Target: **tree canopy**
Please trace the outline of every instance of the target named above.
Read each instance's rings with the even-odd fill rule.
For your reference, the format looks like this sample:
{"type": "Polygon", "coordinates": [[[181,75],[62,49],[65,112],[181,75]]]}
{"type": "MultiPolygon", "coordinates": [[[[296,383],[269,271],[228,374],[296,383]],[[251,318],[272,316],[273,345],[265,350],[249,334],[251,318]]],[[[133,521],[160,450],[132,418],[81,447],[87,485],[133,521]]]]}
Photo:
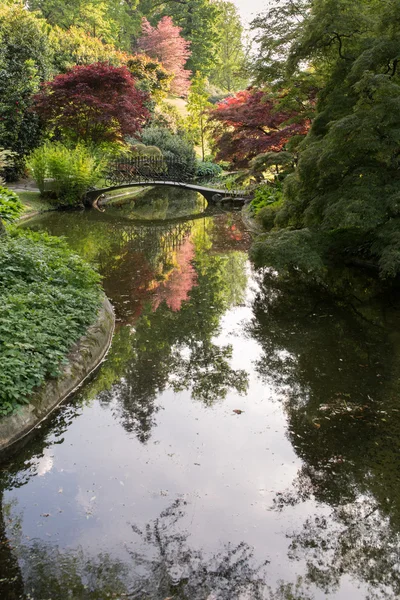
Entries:
{"type": "Polygon", "coordinates": [[[42,85],[42,90],[35,95],[34,109],[49,127],[76,141],[83,140],[97,143],[105,141],[119,141],[123,135],[136,136],[149,115],[145,105],[147,95],[135,87],[135,81],[126,67],[114,67],[103,62],[90,65],[75,67],[67,73],[56,76],[53,80],[42,85]]]}
{"type": "Polygon", "coordinates": [[[171,18],[165,16],[154,28],[145,17],[142,23],[142,34],[138,41],[139,48],[151,57],[159,60],[168,72],[172,74],[173,78],[171,86],[173,91],[178,95],[182,95],[186,94],[190,85],[190,71],[185,69],[185,65],[190,55],[190,43],[181,36],[181,27],[175,26],[171,18]]]}
{"type": "Polygon", "coordinates": [[[289,248],[303,235],[303,253],[307,248],[327,260],[334,251],[344,258],[356,257],[368,261],[376,261],[383,277],[394,277],[400,270],[400,239],[398,198],[400,190],[398,141],[400,134],[399,112],[400,80],[398,71],[400,10],[400,2],[394,0],[384,4],[368,0],[345,1],[315,0],[311,2],[281,2],[286,18],[286,32],[278,26],[276,9],[257,21],[256,25],[263,28],[261,52],[256,67],[259,79],[275,75],[288,85],[313,71],[319,73],[319,90],[315,117],[310,132],[300,147],[298,167],[287,179],[285,187],[285,200],[275,219],[275,229],[286,228],[285,237],[276,233],[259,247],[259,260],[267,261],[275,239],[289,248]],[[302,233],[306,228],[310,233],[307,241],[302,233]]]}
{"type": "Polygon", "coordinates": [[[279,109],[278,101],[261,90],[251,89],[238,92],[234,97],[229,97],[218,104],[210,113],[210,125],[213,129],[214,141],[217,147],[217,159],[231,162],[238,167],[246,166],[251,159],[260,154],[269,151],[280,152],[292,136],[305,134],[309,125],[308,120],[301,119],[298,123],[298,115],[293,111],[279,109]]]}

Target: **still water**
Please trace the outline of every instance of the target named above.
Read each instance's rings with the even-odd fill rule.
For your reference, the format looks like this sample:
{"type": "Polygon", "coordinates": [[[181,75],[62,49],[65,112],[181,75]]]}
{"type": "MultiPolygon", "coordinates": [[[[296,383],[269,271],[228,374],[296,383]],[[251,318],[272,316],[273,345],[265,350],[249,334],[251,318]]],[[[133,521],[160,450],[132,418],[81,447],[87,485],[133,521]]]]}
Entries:
{"type": "MultiPolygon", "coordinates": [[[[199,198],[185,193],[193,208],[188,219],[153,221],[147,202],[96,212],[45,214],[28,223],[30,227],[66,237],[72,247],[101,270],[105,290],[116,309],[117,325],[112,350],[96,375],[0,472],[0,598],[36,600],[130,598],[142,600],[225,600],[392,599],[400,597],[400,361],[399,314],[395,300],[375,296],[372,282],[341,281],[348,294],[321,293],[289,280],[281,280],[272,271],[254,272],[246,256],[251,240],[238,214],[199,214],[199,198]]],[[[153,192],[147,199],[166,218],[181,197],[153,192]]]]}

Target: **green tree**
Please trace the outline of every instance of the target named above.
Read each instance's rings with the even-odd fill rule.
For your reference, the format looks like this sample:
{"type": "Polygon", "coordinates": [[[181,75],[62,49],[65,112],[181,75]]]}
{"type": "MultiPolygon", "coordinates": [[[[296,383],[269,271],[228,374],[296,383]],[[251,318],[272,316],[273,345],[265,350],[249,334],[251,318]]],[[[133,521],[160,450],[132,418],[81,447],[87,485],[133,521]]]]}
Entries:
{"type": "Polygon", "coordinates": [[[201,145],[202,159],[204,162],[207,137],[207,111],[212,105],[209,101],[209,95],[207,89],[207,79],[199,73],[193,79],[189,94],[187,107],[188,111],[187,123],[186,124],[188,135],[195,145],[201,145]]]}
{"type": "Polygon", "coordinates": [[[110,0],[92,0],[88,2],[84,0],[72,0],[68,2],[61,0],[29,0],[28,5],[31,10],[40,12],[50,25],[66,29],[73,27],[80,27],[83,31],[101,39],[106,42],[113,43],[119,48],[126,50],[131,50],[134,38],[140,28],[140,15],[137,11],[137,0],[127,0],[115,3],[110,0]]]}
{"type": "Polygon", "coordinates": [[[48,79],[51,73],[52,51],[49,41],[49,29],[44,20],[26,11],[20,2],[8,6],[4,5],[0,7],[0,146],[17,153],[13,168],[6,168],[5,173],[8,178],[19,176],[24,168],[24,156],[37,145],[40,137],[40,128],[37,116],[30,110],[32,105],[32,94],[38,90],[40,81],[48,79]]]}
{"type": "MultiPolygon", "coordinates": [[[[289,73],[300,73],[305,62],[323,73],[325,82],[319,95],[313,127],[302,145],[297,170],[286,180],[285,193],[286,200],[275,218],[275,227],[288,229],[282,233],[277,232],[259,244],[256,254],[262,262],[268,262],[272,256],[270,250],[278,242],[282,248],[301,247],[303,257],[321,255],[325,261],[330,257],[360,259],[377,262],[382,277],[394,277],[400,270],[400,244],[398,199],[400,191],[398,141],[400,137],[400,78],[398,73],[400,4],[397,0],[382,5],[374,1],[358,0],[350,4],[346,1],[314,0],[311,9],[305,12],[301,24],[297,26],[287,58],[286,67],[289,73]]],[[[296,251],[291,262],[296,263],[296,251]]]]}
{"type": "Polygon", "coordinates": [[[248,77],[246,73],[246,69],[248,58],[248,45],[245,39],[244,29],[236,6],[231,2],[223,0],[219,0],[215,3],[219,10],[218,19],[217,21],[220,34],[216,50],[216,54],[218,58],[218,63],[211,72],[209,78],[211,83],[224,92],[233,92],[245,88],[248,84],[248,77]]]}

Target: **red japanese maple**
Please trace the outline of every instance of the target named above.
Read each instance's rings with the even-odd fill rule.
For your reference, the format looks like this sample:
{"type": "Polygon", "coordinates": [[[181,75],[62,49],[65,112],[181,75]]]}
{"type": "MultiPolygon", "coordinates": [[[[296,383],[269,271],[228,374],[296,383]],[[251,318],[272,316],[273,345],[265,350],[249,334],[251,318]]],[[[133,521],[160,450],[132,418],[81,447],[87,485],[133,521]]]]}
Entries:
{"type": "Polygon", "coordinates": [[[209,120],[217,150],[217,160],[227,161],[238,167],[246,166],[251,159],[260,154],[272,151],[280,152],[292,136],[307,134],[310,124],[309,119],[302,119],[298,113],[278,109],[276,100],[269,98],[265,92],[259,90],[249,89],[238,92],[235,96],[225,99],[210,111],[209,120]]]}
{"type": "Polygon", "coordinates": [[[108,141],[116,141],[125,135],[135,136],[150,116],[145,104],[149,96],[136,88],[134,79],[126,67],[117,67],[104,63],[97,63],[84,66],[77,66],[65,74],[58,75],[53,80],[43,84],[41,90],[34,98],[34,109],[48,126],[64,134],[73,139],[97,142],[108,141]]]}
{"type": "Polygon", "coordinates": [[[171,17],[166,16],[160,20],[156,27],[152,27],[147,19],[143,17],[142,24],[142,35],[138,41],[139,48],[145,52],[148,56],[158,59],[168,71],[175,76],[171,84],[171,90],[178,95],[185,95],[189,88],[191,71],[184,69],[185,65],[191,54],[189,49],[190,43],[181,36],[182,28],[174,25],[171,17]]]}

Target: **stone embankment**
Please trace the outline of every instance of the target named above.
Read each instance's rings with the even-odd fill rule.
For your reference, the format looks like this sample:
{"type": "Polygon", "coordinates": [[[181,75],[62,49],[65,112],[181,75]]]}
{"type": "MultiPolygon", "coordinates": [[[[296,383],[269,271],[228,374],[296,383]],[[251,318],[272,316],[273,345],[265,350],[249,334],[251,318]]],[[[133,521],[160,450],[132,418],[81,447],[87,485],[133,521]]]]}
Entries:
{"type": "Polygon", "coordinates": [[[72,349],[67,358],[69,362],[63,367],[59,378],[49,380],[33,395],[28,404],[20,407],[16,412],[9,416],[0,419],[0,458],[7,455],[22,444],[56,408],[76,391],[96,369],[104,359],[111,345],[115,324],[114,312],[109,300],[105,297],[96,321],[93,325],[89,327],[86,333],[72,349]]]}

